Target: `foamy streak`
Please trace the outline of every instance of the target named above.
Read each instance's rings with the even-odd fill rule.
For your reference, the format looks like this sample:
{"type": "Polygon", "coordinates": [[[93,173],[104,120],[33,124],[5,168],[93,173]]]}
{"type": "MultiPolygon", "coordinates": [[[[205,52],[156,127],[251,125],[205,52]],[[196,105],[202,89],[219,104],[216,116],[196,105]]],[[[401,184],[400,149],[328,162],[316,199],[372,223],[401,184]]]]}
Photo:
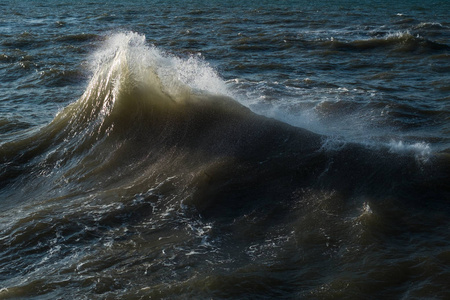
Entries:
{"type": "MultiPolygon", "coordinates": [[[[368,148],[376,150],[384,149],[388,149],[388,152],[403,155],[413,155],[417,160],[417,161],[425,163],[429,160],[432,154],[432,150],[429,144],[424,142],[411,143],[400,141],[392,140],[388,143],[382,142],[368,141],[364,141],[359,144],[361,144],[368,148]]],[[[321,151],[339,151],[343,149],[349,142],[340,136],[329,136],[324,138],[322,146],[321,151]]]]}

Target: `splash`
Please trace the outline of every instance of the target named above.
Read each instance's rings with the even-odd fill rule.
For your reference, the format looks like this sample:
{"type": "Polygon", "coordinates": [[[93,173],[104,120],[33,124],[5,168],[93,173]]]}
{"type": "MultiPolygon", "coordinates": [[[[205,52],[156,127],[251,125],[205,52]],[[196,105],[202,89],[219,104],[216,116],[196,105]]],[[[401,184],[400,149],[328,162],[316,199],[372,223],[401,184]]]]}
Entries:
{"type": "MultiPolygon", "coordinates": [[[[132,75],[136,82],[144,82],[148,80],[149,74],[156,76],[160,82],[160,87],[166,94],[175,99],[180,99],[188,91],[199,93],[205,92],[213,94],[229,94],[223,81],[215,71],[208,63],[201,59],[201,55],[191,56],[187,59],[183,59],[164,52],[153,46],[147,44],[145,35],[132,32],[117,33],[109,37],[102,48],[93,55],[91,64],[91,68],[96,75],[106,70],[111,71],[115,67],[125,63],[128,73],[132,75]]],[[[95,74],[93,80],[97,80],[95,74]]]]}
{"type": "Polygon", "coordinates": [[[392,140],[389,144],[389,151],[392,153],[407,154],[405,155],[412,154],[416,157],[416,159],[422,162],[426,162],[430,159],[432,152],[431,148],[429,144],[424,142],[420,142],[412,144],[405,143],[401,141],[396,141],[392,140]]]}

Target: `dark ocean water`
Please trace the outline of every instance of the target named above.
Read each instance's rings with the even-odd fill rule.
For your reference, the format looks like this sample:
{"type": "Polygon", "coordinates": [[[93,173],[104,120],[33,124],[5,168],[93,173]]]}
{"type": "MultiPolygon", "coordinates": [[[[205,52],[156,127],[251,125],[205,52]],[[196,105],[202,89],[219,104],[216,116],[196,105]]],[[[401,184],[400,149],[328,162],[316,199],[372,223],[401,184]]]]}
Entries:
{"type": "Polygon", "coordinates": [[[0,1],[0,299],[449,299],[450,291],[450,1],[264,1],[122,1],[118,4],[95,1],[65,1],[0,1]]]}

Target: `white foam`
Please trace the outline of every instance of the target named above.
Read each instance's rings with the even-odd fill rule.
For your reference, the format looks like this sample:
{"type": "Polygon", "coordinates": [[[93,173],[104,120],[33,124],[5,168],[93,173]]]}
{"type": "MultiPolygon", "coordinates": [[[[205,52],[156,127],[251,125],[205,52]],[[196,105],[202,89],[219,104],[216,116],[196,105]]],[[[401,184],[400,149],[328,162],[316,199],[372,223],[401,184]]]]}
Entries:
{"type": "Polygon", "coordinates": [[[397,141],[393,140],[387,145],[389,146],[389,150],[391,153],[408,154],[413,154],[418,160],[426,162],[430,157],[432,152],[429,144],[424,142],[418,142],[413,144],[405,143],[402,141],[397,141]]]}
{"type": "Polygon", "coordinates": [[[328,136],[323,139],[322,144],[320,151],[324,151],[328,152],[339,151],[343,149],[346,146],[347,142],[340,136],[328,136]]]}
{"type": "MultiPolygon", "coordinates": [[[[384,38],[385,40],[398,39],[403,40],[407,39],[412,38],[414,37],[409,30],[405,30],[407,31],[401,31],[391,32],[387,34],[384,38]]],[[[419,38],[419,34],[415,37],[419,38]]]]}
{"type": "Polygon", "coordinates": [[[155,73],[160,81],[164,92],[175,98],[189,90],[196,93],[206,92],[212,94],[216,94],[229,95],[225,82],[220,77],[214,69],[206,62],[202,58],[201,54],[191,56],[185,59],[180,58],[165,52],[147,43],[145,36],[134,32],[126,32],[122,33],[115,33],[108,37],[102,48],[95,53],[91,61],[91,68],[94,74],[102,69],[105,64],[118,63],[125,62],[129,70],[137,81],[146,81],[145,77],[149,75],[149,70],[155,73]]]}

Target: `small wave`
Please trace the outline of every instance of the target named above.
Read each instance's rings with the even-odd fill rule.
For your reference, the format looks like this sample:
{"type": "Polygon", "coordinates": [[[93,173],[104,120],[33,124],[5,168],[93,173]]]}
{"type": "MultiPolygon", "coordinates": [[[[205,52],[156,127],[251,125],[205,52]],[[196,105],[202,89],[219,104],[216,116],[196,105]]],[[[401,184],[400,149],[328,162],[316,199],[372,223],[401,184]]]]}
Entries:
{"type": "Polygon", "coordinates": [[[0,54],[0,62],[2,62],[9,63],[14,61],[15,59],[12,57],[6,54],[0,54]]]}
{"type": "Polygon", "coordinates": [[[321,43],[324,47],[340,50],[351,50],[360,51],[373,50],[381,48],[384,48],[388,50],[402,52],[417,52],[422,53],[422,52],[445,51],[450,49],[450,45],[443,44],[426,39],[418,35],[414,37],[410,32],[401,32],[391,33],[381,38],[374,38],[365,40],[343,41],[332,39],[321,43]]]}
{"type": "Polygon", "coordinates": [[[14,49],[19,49],[23,50],[40,48],[48,43],[48,40],[42,39],[31,33],[27,32],[24,32],[20,34],[15,36],[12,36],[2,41],[1,44],[7,48],[14,49]]]}
{"type": "Polygon", "coordinates": [[[90,41],[99,40],[102,38],[98,35],[94,34],[87,34],[84,33],[80,34],[72,34],[60,36],[56,38],[56,41],[61,42],[72,42],[70,43],[77,42],[83,42],[90,41]]]}
{"type": "Polygon", "coordinates": [[[3,134],[21,130],[26,129],[32,126],[31,124],[22,121],[16,118],[8,118],[0,117],[0,135],[3,134]]]}
{"type": "Polygon", "coordinates": [[[68,85],[78,83],[84,78],[84,73],[79,70],[63,70],[56,68],[50,68],[50,69],[39,72],[40,84],[47,86],[55,86],[59,87],[68,85]]]}
{"type": "Polygon", "coordinates": [[[447,29],[449,28],[445,26],[440,23],[432,22],[423,22],[419,24],[415,26],[414,25],[414,29],[435,29],[439,30],[443,29],[447,29]]]}

